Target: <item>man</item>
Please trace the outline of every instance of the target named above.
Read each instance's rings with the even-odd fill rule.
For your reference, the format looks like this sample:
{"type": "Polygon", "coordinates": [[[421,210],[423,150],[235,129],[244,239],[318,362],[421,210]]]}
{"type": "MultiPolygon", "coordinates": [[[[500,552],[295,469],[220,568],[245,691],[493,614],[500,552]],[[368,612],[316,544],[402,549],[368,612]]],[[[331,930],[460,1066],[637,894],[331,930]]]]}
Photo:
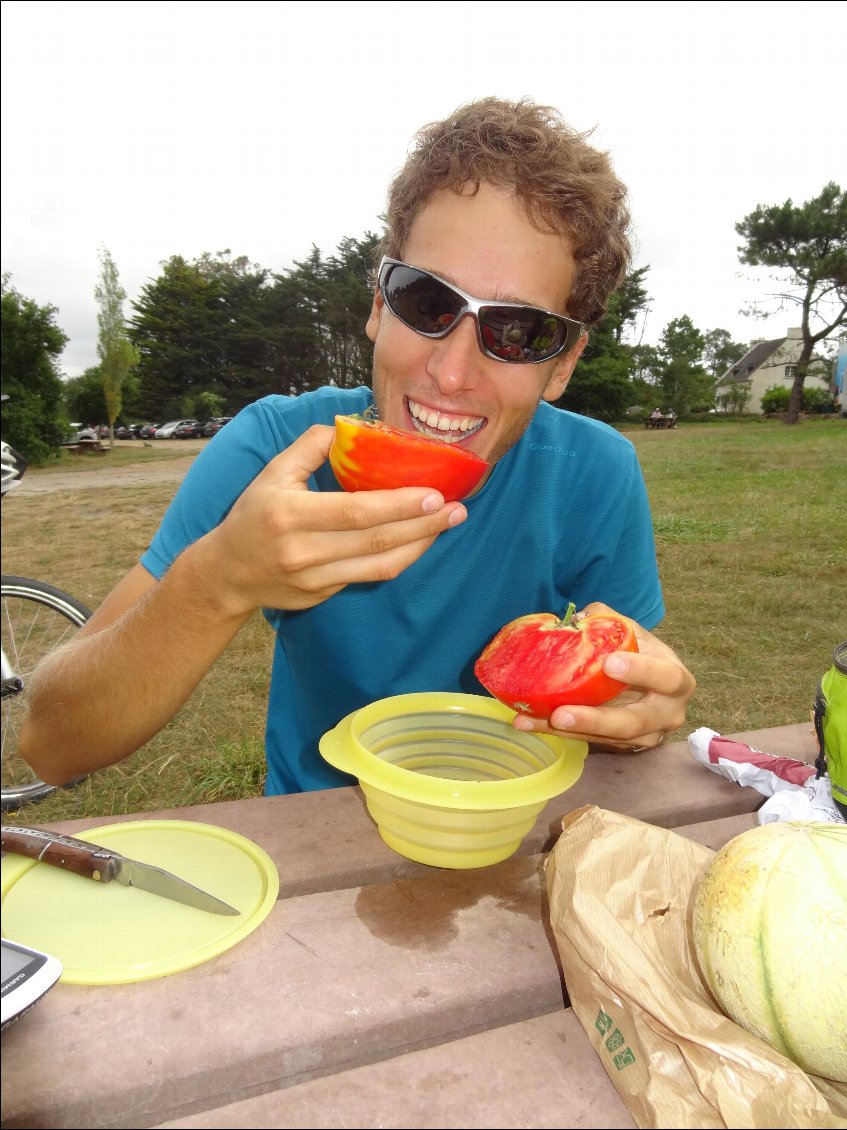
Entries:
{"type": "MultiPolygon", "coordinates": [[[[29,720],[21,736],[21,751],[45,780],[56,783],[120,760],[166,724],[250,616],[261,607],[277,634],[266,731],[267,794],[349,783],[317,753],[318,738],[347,713],[380,697],[427,689],[483,692],[473,675],[474,660],[501,625],[520,614],[602,602],[638,622],[640,652],[607,658],[606,669],[634,689],[607,707],[563,707],[551,718],[552,727],[621,751],[649,747],[680,725],[695,682],[672,651],[649,633],[663,614],[646,493],[632,445],[611,428],[554,408],[588,339],[584,328],[599,320],[629,261],[627,194],[606,160],[548,108],[488,98],[420,131],[416,147],[390,188],[383,262],[366,331],[374,344],[373,390],[325,388],[296,398],[271,397],[247,407],[198,456],[146,554],[108,597],[66,651],[50,658],[31,687],[29,720]],[[426,487],[343,494],[326,462],[336,415],[363,411],[373,402],[387,424],[464,444],[493,466],[471,497],[451,504],[426,487]]],[[[541,729],[543,724],[520,718],[516,726],[541,729]]]]}

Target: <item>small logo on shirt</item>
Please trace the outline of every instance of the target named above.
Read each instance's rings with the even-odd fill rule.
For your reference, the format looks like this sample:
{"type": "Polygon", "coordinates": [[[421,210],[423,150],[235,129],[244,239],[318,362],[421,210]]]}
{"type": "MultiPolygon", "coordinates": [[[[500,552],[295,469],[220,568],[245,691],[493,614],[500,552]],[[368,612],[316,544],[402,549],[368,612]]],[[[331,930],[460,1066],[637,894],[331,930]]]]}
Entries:
{"type": "Polygon", "coordinates": [[[575,457],[577,453],[573,450],[565,449],[559,446],[550,444],[541,444],[533,441],[530,445],[530,451],[546,452],[550,452],[571,457],[575,457]]]}

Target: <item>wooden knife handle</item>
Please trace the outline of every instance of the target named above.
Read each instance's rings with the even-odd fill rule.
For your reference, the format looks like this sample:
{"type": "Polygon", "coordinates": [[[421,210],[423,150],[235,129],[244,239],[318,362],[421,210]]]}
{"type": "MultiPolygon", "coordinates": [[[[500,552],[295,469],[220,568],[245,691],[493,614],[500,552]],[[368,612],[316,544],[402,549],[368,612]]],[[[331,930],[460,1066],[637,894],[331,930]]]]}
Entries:
{"type": "Polygon", "coordinates": [[[4,826],[2,830],[2,850],[21,855],[70,871],[80,876],[104,882],[111,881],[119,868],[119,855],[104,848],[63,834],[22,827],[4,826]]]}

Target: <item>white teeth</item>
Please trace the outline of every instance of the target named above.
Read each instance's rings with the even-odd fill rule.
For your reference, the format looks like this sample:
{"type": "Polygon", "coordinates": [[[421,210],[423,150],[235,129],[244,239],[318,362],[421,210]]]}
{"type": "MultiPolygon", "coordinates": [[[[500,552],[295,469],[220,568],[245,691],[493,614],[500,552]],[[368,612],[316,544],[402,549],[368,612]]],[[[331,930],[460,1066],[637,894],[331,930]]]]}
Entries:
{"type": "Polygon", "coordinates": [[[426,434],[435,433],[446,442],[457,442],[461,436],[477,431],[484,424],[484,417],[469,417],[457,418],[428,409],[410,400],[408,402],[410,413],[416,422],[417,429],[426,434]]]}

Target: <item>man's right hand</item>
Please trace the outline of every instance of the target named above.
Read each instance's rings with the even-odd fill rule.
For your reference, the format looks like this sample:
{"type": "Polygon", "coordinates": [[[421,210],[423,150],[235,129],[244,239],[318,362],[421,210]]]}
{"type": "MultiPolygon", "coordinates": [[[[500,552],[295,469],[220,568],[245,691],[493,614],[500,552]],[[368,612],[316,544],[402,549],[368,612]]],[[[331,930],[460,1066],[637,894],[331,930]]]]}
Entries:
{"type": "Polygon", "coordinates": [[[227,613],[236,615],[262,607],[296,610],[315,606],[351,583],[391,580],[421,556],[441,532],[465,520],[467,513],[461,502],[446,503],[440,493],[424,487],[351,493],[309,491],[308,478],[327,458],[335,429],[316,424],[264,468],[235,504],[225,520],[196,544],[192,552],[202,555],[202,567],[227,613]]]}

